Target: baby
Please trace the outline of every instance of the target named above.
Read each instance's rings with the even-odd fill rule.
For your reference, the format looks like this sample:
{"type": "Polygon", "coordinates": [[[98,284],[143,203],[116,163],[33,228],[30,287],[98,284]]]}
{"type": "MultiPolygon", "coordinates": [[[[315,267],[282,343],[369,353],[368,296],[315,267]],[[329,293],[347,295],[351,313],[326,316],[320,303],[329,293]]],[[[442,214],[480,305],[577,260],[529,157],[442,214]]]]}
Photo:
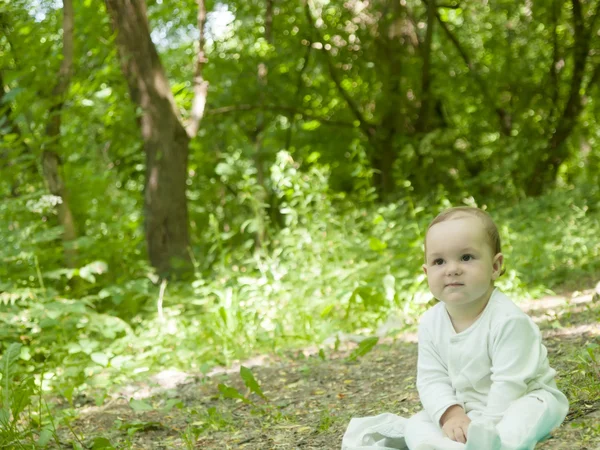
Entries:
{"type": "Polygon", "coordinates": [[[419,324],[417,387],[424,410],[409,419],[405,427],[405,441],[410,450],[456,449],[477,450],[531,450],[565,419],[568,409],[567,397],[558,390],[554,379],[555,371],[550,367],[539,329],[508,297],[494,287],[494,282],[503,272],[503,258],[497,227],[487,213],[477,208],[457,207],[442,212],[430,224],[426,234],[424,270],[432,293],[440,302],[423,315],[419,324]]]}

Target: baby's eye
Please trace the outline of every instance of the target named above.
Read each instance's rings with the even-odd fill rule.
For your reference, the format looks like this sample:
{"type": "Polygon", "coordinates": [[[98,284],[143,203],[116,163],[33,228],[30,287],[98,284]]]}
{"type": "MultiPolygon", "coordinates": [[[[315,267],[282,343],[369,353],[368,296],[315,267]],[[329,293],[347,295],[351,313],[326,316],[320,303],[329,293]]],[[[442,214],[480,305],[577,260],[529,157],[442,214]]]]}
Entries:
{"type": "Polygon", "coordinates": [[[443,264],[444,260],[442,258],[438,258],[436,259],[431,263],[434,265],[439,265],[443,264]]]}
{"type": "Polygon", "coordinates": [[[474,259],[473,255],[467,254],[466,254],[461,257],[462,262],[463,261],[469,261],[474,259]]]}

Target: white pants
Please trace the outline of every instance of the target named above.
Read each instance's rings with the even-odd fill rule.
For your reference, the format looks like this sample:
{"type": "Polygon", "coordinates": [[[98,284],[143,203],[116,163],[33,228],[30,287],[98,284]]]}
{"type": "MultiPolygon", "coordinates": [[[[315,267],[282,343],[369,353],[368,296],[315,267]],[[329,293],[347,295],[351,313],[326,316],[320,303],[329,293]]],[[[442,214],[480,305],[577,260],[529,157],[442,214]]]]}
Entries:
{"type": "MultiPolygon", "coordinates": [[[[568,405],[566,398],[561,402],[552,394],[543,390],[539,390],[530,393],[512,403],[505,412],[502,419],[496,426],[496,430],[501,442],[501,450],[533,450],[536,444],[548,436],[552,429],[560,425],[565,418],[568,411],[568,405]]],[[[405,436],[406,444],[410,450],[426,449],[464,449],[465,445],[451,440],[444,435],[439,425],[433,423],[429,416],[424,410],[408,419],[405,429],[405,436]]],[[[467,414],[472,421],[476,421],[480,414],[478,411],[471,411],[467,414]]],[[[467,440],[469,439],[467,430],[467,440]]]]}

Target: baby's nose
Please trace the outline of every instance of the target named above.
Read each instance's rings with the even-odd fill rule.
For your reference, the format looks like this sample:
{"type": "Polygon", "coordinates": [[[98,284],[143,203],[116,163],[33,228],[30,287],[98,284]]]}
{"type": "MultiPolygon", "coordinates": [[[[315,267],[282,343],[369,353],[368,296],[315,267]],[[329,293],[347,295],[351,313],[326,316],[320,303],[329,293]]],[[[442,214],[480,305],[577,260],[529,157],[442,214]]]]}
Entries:
{"type": "Polygon", "coordinates": [[[447,271],[448,274],[452,274],[452,275],[460,273],[460,264],[454,262],[452,263],[448,263],[446,267],[447,271]]]}

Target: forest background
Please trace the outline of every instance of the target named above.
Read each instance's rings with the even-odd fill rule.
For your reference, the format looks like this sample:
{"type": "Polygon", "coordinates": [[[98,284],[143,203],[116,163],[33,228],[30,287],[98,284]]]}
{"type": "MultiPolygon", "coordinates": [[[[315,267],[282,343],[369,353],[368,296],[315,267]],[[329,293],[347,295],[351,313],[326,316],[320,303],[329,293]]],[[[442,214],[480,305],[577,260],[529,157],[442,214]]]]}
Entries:
{"type": "Polygon", "coordinates": [[[113,387],[171,368],[203,373],[256,354],[320,344],[347,333],[370,336],[383,327],[389,333],[411,330],[431,299],[421,270],[423,233],[428,222],[445,207],[465,204],[488,208],[501,228],[507,272],[498,285],[517,298],[534,298],[557,288],[581,289],[598,279],[600,260],[600,1],[416,0],[222,0],[122,0],[13,0],[0,3],[0,318],[3,439],[47,439],[52,418],[68,422],[68,413],[33,408],[37,394],[64,399],[70,406],[86,391],[101,405],[113,387]]]}

